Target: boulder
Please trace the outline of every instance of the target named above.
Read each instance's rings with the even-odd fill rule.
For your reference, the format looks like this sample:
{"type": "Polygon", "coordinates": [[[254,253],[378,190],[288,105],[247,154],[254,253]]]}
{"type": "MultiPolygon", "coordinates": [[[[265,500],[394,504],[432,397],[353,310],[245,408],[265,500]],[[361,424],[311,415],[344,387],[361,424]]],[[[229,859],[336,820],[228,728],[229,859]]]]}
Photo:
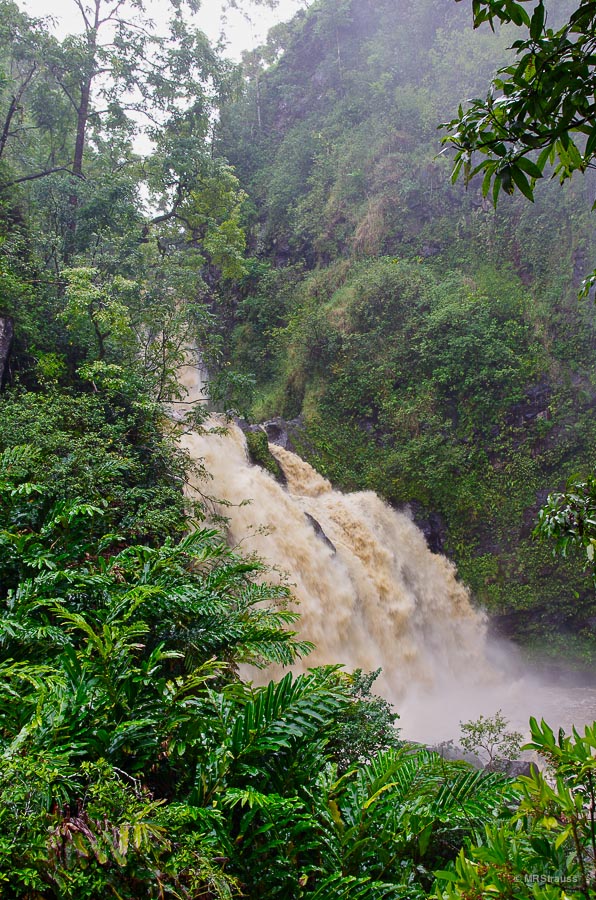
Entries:
{"type": "Polygon", "coordinates": [[[530,776],[533,764],[532,762],[525,760],[519,760],[503,759],[492,765],[484,768],[490,771],[498,771],[510,777],[530,776]]]}
{"type": "Polygon", "coordinates": [[[253,465],[257,465],[269,472],[273,477],[283,485],[287,484],[287,479],[280,464],[270,452],[268,439],[266,431],[260,426],[248,426],[244,428],[240,425],[245,435],[247,448],[250,461],[253,465]]]}
{"type": "Polygon", "coordinates": [[[276,417],[268,421],[264,422],[262,426],[267,434],[269,442],[277,445],[292,452],[296,452],[292,439],[293,435],[302,428],[302,421],[300,417],[290,420],[286,420],[280,417],[276,417]]]}

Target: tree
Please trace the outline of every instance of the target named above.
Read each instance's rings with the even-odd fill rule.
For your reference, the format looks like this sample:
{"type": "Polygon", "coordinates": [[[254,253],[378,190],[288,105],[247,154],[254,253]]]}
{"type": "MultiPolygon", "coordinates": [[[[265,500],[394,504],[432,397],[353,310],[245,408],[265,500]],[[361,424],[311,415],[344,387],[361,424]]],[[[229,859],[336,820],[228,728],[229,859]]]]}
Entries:
{"type": "Polygon", "coordinates": [[[524,735],[519,732],[507,730],[508,722],[500,709],[491,717],[486,717],[482,715],[476,720],[460,724],[461,731],[460,744],[467,752],[480,754],[488,770],[499,770],[510,760],[517,759],[524,735]]]}
{"type": "Polygon", "coordinates": [[[0,185],[5,188],[33,181],[58,172],[71,170],[64,152],[65,139],[70,127],[70,111],[67,98],[59,88],[51,72],[51,61],[57,59],[60,52],[60,43],[50,35],[43,20],[33,19],[23,12],[10,0],[0,0],[0,157],[5,165],[0,175],[0,185]]]}
{"type": "MultiPolygon", "coordinates": [[[[187,103],[192,99],[204,117],[205,84],[216,68],[216,57],[202,33],[187,27],[182,16],[182,2],[172,3],[173,16],[168,36],[158,35],[146,19],[146,6],[143,0],[91,0],[87,4],[81,0],[73,0],[82,20],[82,36],[69,36],[49,64],[52,74],[73,107],[76,122],[71,164],[72,174],[79,177],[83,174],[88,128],[92,117],[128,125],[130,134],[139,128],[132,119],[125,120],[128,113],[139,113],[150,119],[154,128],[157,106],[162,113],[171,113],[180,102],[182,93],[187,103]],[[103,108],[98,104],[99,99],[106,103],[103,108]]],[[[187,0],[187,5],[195,12],[197,7],[194,0],[187,0]]]]}
{"type": "MultiPolygon", "coordinates": [[[[0,156],[7,166],[0,174],[0,187],[9,188],[62,172],[67,174],[49,184],[56,228],[62,235],[66,259],[89,249],[99,231],[106,231],[106,205],[115,224],[114,210],[124,203],[139,205],[136,194],[142,181],[159,216],[144,216],[146,228],[186,212],[188,216],[216,202],[221,209],[223,197],[217,196],[214,184],[221,180],[228,199],[234,182],[219,160],[213,160],[211,146],[214,107],[233,86],[236,67],[221,58],[202,32],[186,22],[182,2],[172,3],[172,15],[166,33],[158,33],[146,19],[144,0],[89,0],[72,0],[82,22],[82,33],[68,36],[61,43],[50,36],[44,23],[25,16],[8,0],[0,0],[0,156]],[[144,134],[145,166],[132,148],[133,137],[144,134]],[[113,189],[107,198],[106,183],[113,189]]],[[[124,230],[141,224],[131,222],[129,215],[124,230]]],[[[195,0],[187,0],[186,5],[196,12],[195,0]]],[[[188,228],[198,230],[193,219],[188,228]]],[[[229,245],[237,236],[227,235],[229,245]]]]}
{"type": "Polygon", "coordinates": [[[466,109],[460,106],[457,117],[445,126],[450,130],[444,141],[457,149],[452,176],[455,181],[461,174],[467,184],[476,174],[483,174],[483,192],[486,197],[491,188],[495,204],[501,191],[510,194],[517,189],[532,201],[535,182],[543,177],[549,165],[562,182],[574,173],[594,166],[596,155],[596,68],[593,61],[596,48],[596,4],[591,0],[581,0],[569,17],[558,27],[550,27],[550,18],[556,19],[556,12],[547,10],[544,0],[472,0],[475,28],[487,22],[493,29],[497,23],[514,23],[524,35],[513,43],[515,57],[512,63],[497,72],[485,99],[474,99],[466,109]]]}
{"type": "Polygon", "coordinates": [[[349,674],[342,673],[341,679],[345,679],[351,702],[341,712],[336,719],[339,727],[331,743],[331,747],[340,775],[352,767],[369,761],[380,752],[400,746],[399,729],[394,725],[398,717],[389,701],[371,692],[372,685],[380,673],[380,669],[370,673],[363,673],[360,668],[349,674]]]}
{"type": "Polygon", "coordinates": [[[236,67],[222,59],[201,31],[191,26],[183,14],[184,3],[172,3],[170,27],[161,34],[142,18],[144,1],[71,0],[83,22],[83,33],[56,41],[43,22],[30,19],[8,0],[0,0],[0,217],[2,312],[15,318],[17,364],[31,370],[32,357],[39,378],[50,353],[70,376],[88,361],[123,364],[146,380],[149,392],[163,402],[176,395],[175,372],[186,349],[199,346],[213,369],[219,355],[218,337],[206,334],[214,318],[207,306],[217,299],[218,282],[243,276],[245,244],[242,211],[245,196],[230,166],[213,154],[212,135],[215,105],[233,88],[236,67]],[[136,152],[132,139],[141,132],[145,135],[144,156],[136,152]],[[42,297],[47,308],[44,325],[39,312],[42,297]]]}
{"type": "Polygon", "coordinates": [[[0,43],[10,42],[13,48],[12,54],[7,59],[2,53],[0,67],[0,99],[2,99],[2,113],[0,119],[0,158],[2,157],[10,140],[18,137],[25,127],[19,115],[23,107],[23,97],[34,81],[38,71],[38,40],[44,31],[34,24],[11,3],[2,2],[0,9],[2,15],[0,43]]]}

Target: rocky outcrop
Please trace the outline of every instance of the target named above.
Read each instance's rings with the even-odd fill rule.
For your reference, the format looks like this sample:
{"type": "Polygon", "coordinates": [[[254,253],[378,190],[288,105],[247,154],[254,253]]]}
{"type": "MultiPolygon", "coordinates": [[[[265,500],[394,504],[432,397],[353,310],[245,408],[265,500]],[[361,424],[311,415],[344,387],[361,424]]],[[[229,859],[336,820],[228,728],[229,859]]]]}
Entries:
{"type": "Polygon", "coordinates": [[[428,750],[436,753],[444,759],[450,761],[459,761],[466,762],[474,768],[479,770],[483,768],[483,764],[480,758],[476,754],[472,753],[454,744],[453,740],[447,740],[435,745],[427,746],[428,750]]]}
{"type": "Polygon", "coordinates": [[[9,315],[0,315],[0,388],[3,386],[6,380],[8,369],[8,365],[14,337],[14,320],[9,315]]]}
{"type": "MultiPolygon", "coordinates": [[[[299,420],[287,422],[280,417],[260,425],[251,425],[241,419],[235,419],[236,423],[244,433],[246,441],[249,458],[253,465],[257,465],[269,472],[283,485],[287,485],[287,478],[281,466],[269,450],[269,441],[293,452],[289,431],[300,426],[299,420]]],[[[328,537],[319,522],[309,512],[304,512],[304,516],[312,527],[317,537],[325,543],[335,555],[336,547],[328,537]]]]}
{"type": "Polygon", "coordinates": [[[320,524],[312,515],[306,512],[304,514],[306,518],[312,526],[318,538],[322,540],[332,551],[335,555],[336,551],[336,547],[328,537],[320,524]]]}
{"type": "Polygon", "coordinates": [[[446,536],[446,527],[442,516],[436,511],[426,511],[418,501],[412,501],[406,505],[417,527],[424,533],[429,549],[434,553],[444,553],[444,548],[446,536]]]}
{"type": "Polygon", "coordinates": [[[506,417],[506,423],[510,426],[520,428],[535,420],[542,420],[549,421],[552,416],[549,406],[552,394],[552,387],[545,379],[537,384],[530,386],[527,390],[524,399],[512,405],[506,417]]]}
{"type": "Polygon", "coordinates": [[[269,442],[277,445],[292,452],[297,452],[293,439],[297,432],[303,430],[303,423],[301,417],[290,420],[286,420],[280,417],[276,417],[263,423],[262,427],[266,432],[269,442]]]}
{"type": "Polygon", "coordinates": [[[249,459],[253,465],[257,465],[269,472],[276,480],[285,485],[287,481],[285,474],[279,463],[271,453],[269,449],[269,443],[267,434],[263,426],[257,425],[249,425],[245,420],[238,418],[235,421],[239,428],[243,431],[245,436],[249,459]]]}
{"type": "Polygon", "coordinates": [[[479,756],[456,745],[451,741],[446,741],[426,748],[437,753],[444,759],[451,761],[461,761],[466,762],[476,769],[483,769],[488,772],[498,772],[512,778],[531,775],[533,763],[527,760],[513,759],[498,759],[489,764],[484,764],[479,756]]]}
{"type": "Polygon", "coordinates": [[[498,766],[493,767],[495,768],[485,767],[490,771],[498,771],[510,777],[529,776],[532,774],[532,769],[534,764],[530,761],[524,760],[516,760],[506,759],[500,761],[498,766]]]}

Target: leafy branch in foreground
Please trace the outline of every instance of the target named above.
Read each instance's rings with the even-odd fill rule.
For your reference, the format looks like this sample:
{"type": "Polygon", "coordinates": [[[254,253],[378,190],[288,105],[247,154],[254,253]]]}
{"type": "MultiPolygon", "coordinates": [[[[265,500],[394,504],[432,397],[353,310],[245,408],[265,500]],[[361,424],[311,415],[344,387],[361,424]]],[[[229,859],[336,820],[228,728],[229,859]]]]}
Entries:
{"type": "Polygon", "coordinates": [[[533,535],[539,538],[554,539],[554,552],[564,557],[577,550],[585,554],[585,564],[594,570],[596,541],[596,476],[591,475],[584,478],[577,476],[569,480],[564,492],[556,492],[549,495],[545,504],[539,513],[539,519],[533,535]]]}
{"type": "Polygon", "coordinates": [[[543,0],[531,4],[531,0],[472,0],[475,28],[487,21],[494,29],[495,23],[512,24],[523,30],[524,36],[513,43],[514,62],[500,70],[492,81],[486,99],[472,99],[467,108],[460,107],[457,116],[444,126],[450,131],[442,141],[456,149],[452,181],[462,175],[467,184],[476,174],[483,174],[483,196],[491,191],[495,205],[501,190],[511,195],[516,189],[532,201],[536,181],[544,176],[547,165],[553,166],[553,175],[564,181],[577,171],[584,171],[593,165],[596,152],[596,73],[594,63],[596,48],[596,4],[590,0],[582,0],[567,20],[558,28],[549,28],[549,15],[543,0]]]}

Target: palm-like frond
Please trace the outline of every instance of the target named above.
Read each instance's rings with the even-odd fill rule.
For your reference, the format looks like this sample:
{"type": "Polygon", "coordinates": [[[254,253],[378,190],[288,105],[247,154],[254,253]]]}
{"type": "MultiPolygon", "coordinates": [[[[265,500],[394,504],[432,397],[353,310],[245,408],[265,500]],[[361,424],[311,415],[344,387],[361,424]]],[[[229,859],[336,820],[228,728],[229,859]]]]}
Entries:
{"type": "Polygon", "coordinates": [[[279,682],[270,682],[266,688],[257,690],[254,699],[246,703],[242,712],[235,721],[230,741],[230,749],[236,759],[241,760],[256,754],[276,753],[291,746],[295,741],[311,739],[346,701],[342,695],[333,691],[319,676],[303,675],[296,677],[289,673],[279,682]]]}
{"type": "Polygon", "coordinates": [[[399,860],[406,858],[421,860],[428,852],[431,840],[445,852],[460,846],[464,833],[473,834],[475,829],[503,805],[512,792],[510,781],[501,775],[472,770],[466,763],[448,763],[436,754],[420,748],[405,748],[387,750],[368,764],[348,773],[331,789],[330,801],[342,847],[343,859],[350,873],[356,875],[365,870],[380,878],[398,874],[399,860]]]}
{"type": "Polygon", "coordinates": [[[400,900],[405,896],[402,888],[393,884],[387,884],[364,877],[358,877],[334,873],[319,884],[313,893],[309,894],[310,900],[400,900]]]}

